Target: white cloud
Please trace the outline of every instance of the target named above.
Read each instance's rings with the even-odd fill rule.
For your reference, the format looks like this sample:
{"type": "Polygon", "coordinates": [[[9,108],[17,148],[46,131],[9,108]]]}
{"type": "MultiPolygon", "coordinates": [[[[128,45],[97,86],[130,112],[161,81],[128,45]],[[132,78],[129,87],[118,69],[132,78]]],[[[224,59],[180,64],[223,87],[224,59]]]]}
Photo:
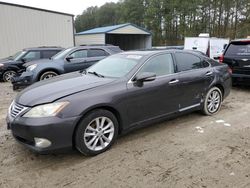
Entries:
{"type": "Polygon", "coordinates": [[[73,14],[76,15],[80,14],[87,8],[91,6],[100,6],[106,3],[107,2],[116,2],[119,0],[75,0],[69,1],[51,0],[4,0],[4,2],[19,4],[33,7],[51,10],[56,11],[73,14]]]}

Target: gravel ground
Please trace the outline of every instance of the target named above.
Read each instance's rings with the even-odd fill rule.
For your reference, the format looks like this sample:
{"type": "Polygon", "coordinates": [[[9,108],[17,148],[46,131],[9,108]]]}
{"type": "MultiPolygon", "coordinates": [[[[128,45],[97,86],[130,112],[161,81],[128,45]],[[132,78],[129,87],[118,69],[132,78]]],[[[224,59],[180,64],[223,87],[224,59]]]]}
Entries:
{"type": "Polygon", "coordinates": [[[203,187],[231,187],[239,188],[244,187],[250,187],[250,88],[234,88],[231,94],[224,102],[220,113],[212,117],[204,116],[199,113],[194,113],[132,132],[119,138],[114,146],[108,151],[95,157],[85,157],[75,152],[53,155],[37,155],[15,142],[10,133],[6,128],[5,117],[9,104],[16,94],[11,88],[10,84],[0,83],[0,187],[71,187],[179,187],[203,187]]]}

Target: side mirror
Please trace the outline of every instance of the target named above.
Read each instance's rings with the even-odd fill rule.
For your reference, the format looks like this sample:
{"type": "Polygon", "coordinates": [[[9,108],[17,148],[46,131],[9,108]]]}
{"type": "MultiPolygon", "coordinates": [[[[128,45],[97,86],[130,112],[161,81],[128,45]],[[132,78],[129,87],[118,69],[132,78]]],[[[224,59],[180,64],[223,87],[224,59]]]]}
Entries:
{"type": "Polygon", "coordinates": [[[154,81],[156,78],[156,74],[151,72],[146,72],[139,74],[135,77],[134,82],[135,80],[138,86],[142,86],[143,84],[143,82],[147,82],[154,81]]]}
{"type": "Polygon", "coordinates": [[[26,64],[27,60],[26,58],[22,58],[21,60],[24,64],[25,62],[26,64]]]}
{"type": "Polygon", "coordinates": [[[73,60],[73,57],[72,56],[68,56],[67,58],[66,56],[66,59],[69,63],[72,58],[73,60]]]}

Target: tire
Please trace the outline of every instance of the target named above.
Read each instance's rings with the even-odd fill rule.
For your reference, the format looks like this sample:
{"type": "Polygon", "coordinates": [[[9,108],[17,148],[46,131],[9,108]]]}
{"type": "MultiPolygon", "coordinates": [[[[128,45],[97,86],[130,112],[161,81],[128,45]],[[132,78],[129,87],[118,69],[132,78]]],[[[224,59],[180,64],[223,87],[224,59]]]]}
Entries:
{"type": "Polygon", "coordinates": [[[39,81],[44,80],[45,80],[49,79],[58,75],[56,72],[52,71],[47,71],[43,73],[42,73],[40,77],[39,76],[39,81]]]}
{"type": "Polygon", "coordinates": [[[91,156],[99,154],[109,149],[112,145],[116,139],[118,134],[118,122],[114,114],[109,111],[101,109],[98,109],[93,111],[89,113],[81,120],[76,129],[74,138],[75,144],[76,149],[81,153],[88,156],[91,156]],[[99,127],[98,125],[97,121],[98,123],[99,121],[99,127]]]}
{"type": "Polygon", "coordinates": [[[210,116],[218,113],[221,107],[222,99],[222,94],[221,90],[217,87],[212,87],[207,93],[205,99],[202,112],[206,115],[208,115],[210,116]]]}
{"type": "Polygon", "coordinates": [[[8,70],[4,72],[3,75],[3,81],[6,82],[10,82],[13,76],[14,77],[16,74],[16,72],[12,70],[8,70]]]}

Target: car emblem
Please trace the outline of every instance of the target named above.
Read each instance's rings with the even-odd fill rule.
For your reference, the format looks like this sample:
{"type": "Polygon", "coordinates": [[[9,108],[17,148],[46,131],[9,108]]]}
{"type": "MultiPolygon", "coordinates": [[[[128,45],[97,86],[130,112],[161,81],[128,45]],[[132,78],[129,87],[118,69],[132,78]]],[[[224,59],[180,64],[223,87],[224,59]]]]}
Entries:
{"type": "Polygon", "coordinates": [[[242,61],[248,61],[248,59],[242,59],[242,61]]]}

